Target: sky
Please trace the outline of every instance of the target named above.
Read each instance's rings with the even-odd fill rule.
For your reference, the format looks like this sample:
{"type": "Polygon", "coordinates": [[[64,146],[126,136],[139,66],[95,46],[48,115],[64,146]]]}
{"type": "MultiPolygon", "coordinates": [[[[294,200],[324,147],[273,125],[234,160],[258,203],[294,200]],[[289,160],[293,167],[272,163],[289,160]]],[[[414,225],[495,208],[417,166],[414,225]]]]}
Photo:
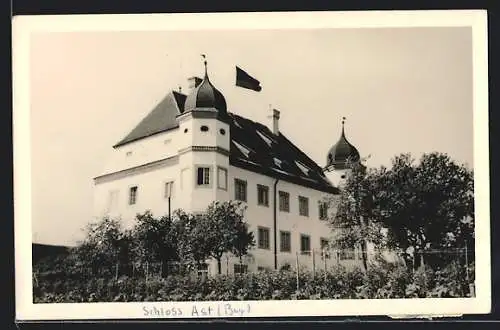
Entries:
{"type": "Polygon", "coordinates": [[[92,209],[93,178],[101,173],[115,143],[125,136],[169,91],[180,86],[186,92],[188,76],[203,75],[202,53],[207,55],[209,77],[213,84],[224,94],[230,111],[263,123],[270,123],[270,105],[281,112],[280,131],[320,165],[325,165],[327,151],[340,137],[341,117],[346,116],[346,134],[349,141],[365,156],[371,155],[366,164],[370,166],[390,165],[391,158],[398,154],[408,152],[418,159],[422,153],[437,151],[447,153],[458,162],[473,167],[472,42],[471,27],[437,27],[433,28],[394,28],[209,31],[123,32],[41,32],[32,34],[30,57],[32,183],[33,241],[40,243],[73,245],[82,235],[82,226],[93,220],[92,209]],[[237,64],[261,82],[262,93],[235,87],[235,68],[237,64]]]}

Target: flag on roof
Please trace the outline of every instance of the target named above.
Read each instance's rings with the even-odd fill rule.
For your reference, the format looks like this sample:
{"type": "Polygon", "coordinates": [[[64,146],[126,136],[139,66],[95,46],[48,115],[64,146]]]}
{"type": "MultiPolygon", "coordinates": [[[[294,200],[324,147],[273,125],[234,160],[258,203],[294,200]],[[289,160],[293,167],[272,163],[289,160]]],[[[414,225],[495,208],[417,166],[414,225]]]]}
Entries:
{"type": "Polygon", "coordinates": [[[259,81],[237,66],[236,67],[236,86],[260,92],[262,88],[259,81]]]}

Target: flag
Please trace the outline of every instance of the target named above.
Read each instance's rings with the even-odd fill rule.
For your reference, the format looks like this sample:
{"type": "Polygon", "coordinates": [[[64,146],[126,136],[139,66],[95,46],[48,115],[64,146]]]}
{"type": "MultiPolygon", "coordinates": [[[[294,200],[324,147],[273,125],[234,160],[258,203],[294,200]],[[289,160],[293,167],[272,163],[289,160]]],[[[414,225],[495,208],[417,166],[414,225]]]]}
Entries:
{"type": "Polygon", "coordinates": [[[259,81],[251,76],[243,70],[237,66],[236,67],[236,86],[260,92],[262,88],[259,81]]]}

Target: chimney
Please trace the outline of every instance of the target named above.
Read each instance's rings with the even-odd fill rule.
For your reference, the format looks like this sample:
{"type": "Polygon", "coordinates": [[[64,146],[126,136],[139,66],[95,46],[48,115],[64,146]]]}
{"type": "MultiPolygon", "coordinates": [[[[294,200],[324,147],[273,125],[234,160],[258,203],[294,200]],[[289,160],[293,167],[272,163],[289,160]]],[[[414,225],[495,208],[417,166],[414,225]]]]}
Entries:
{"type": "Polygon", "coordinates": [[[197,87],[197,86],[204,80],[198,77],[193,76],[193,77],[188,78],[188,89],[191,90],[197,87]]]}
{"type": "Polygon", "coordinates": [[[275,135],[279,135],[279,125],[280,111],[273,109],[273,117],[272,115],[273,121],[273,132],[275,135]]]}

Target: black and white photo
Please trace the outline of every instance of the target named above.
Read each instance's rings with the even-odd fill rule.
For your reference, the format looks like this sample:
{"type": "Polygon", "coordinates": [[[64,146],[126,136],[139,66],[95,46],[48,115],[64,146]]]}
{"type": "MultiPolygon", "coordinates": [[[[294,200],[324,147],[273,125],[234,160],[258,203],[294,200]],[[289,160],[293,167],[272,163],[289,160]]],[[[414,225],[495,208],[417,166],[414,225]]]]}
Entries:
{"type": "Polygon", "coordinates": [[[138,16],[18,17],[14,24],[14,134],[16,206],[16,296],[19,319],[164,318],[367,315],[452,315],[490,311],[489,207],[486,28],[485,15],[482,11],[413,12],[192,14],[138,16]]]}

